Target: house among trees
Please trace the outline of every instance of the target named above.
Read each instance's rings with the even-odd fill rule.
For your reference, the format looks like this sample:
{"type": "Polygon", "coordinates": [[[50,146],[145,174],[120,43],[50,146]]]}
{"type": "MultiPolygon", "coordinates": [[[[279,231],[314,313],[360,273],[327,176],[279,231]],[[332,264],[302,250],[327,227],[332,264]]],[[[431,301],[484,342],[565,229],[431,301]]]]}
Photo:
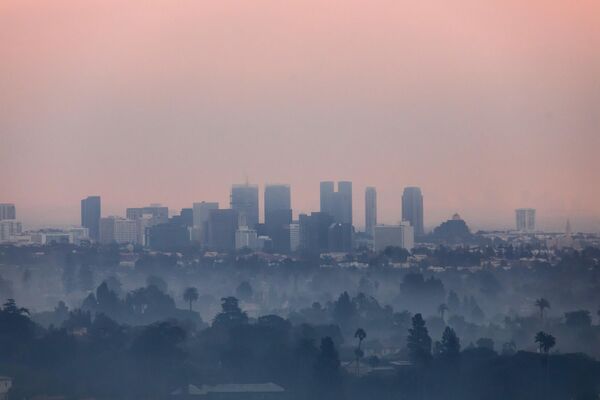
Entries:
{"type": "Polygon", "coordinates": [[[201,385],[200,387],[190,384],[182,388],[175,390],[171,395],[173,399],[187,399],[228,400],[276,400],[285,399],[285,389],[274,383],[267,383],[233,384],[201,385]]]}

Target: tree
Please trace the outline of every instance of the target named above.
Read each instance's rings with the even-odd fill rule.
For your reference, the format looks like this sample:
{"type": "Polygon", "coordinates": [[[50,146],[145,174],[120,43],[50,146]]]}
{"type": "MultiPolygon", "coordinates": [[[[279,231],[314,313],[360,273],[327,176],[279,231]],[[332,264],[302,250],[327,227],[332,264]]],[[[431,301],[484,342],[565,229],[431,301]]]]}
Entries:
{"type": "Polygon", "coordinates": [[[409,334],[407,338],[407,346],[408,348],[410,361],[417,366],[427,366],[431,359],[432,341],[421,314],[419,313],[412,318],[412,328],[409,329],[409,334]]]}
{"type": "Polygon", "coordinates": [[[456,332],[450,327],[446,327],[442,335],[442,338],[439,350],[439,356],[445,360],[454,361],[458,359],[460,355],[460,340],[456,334],[456,332]]]}
{"type": "Polygon", "coordinates": [[[347,292],[343,292],[339,297],[337,301],[334,302],[333,313],[334,320],[343,327],[347,327],[355,317],[357,313],[356,306],[351,300],[349,295],[347,292]]]}
{"type": "Polygon", "coordinates": [[[215,317],[213,321],[213,327],[222,327],[229,328],[238,325],[246,324],[248,321],[248,317],[246,313],[241,310],[239,306],[239,302],[237,298],[230,296],[221,299],[222,312],[215,317]]]}
{"type": "Polygon", "coordinates": [[[355,348],[355,353],[357,369],[357,376],[360,376],[360,360],[364,355],[364,353],[361,348],[362,342],[366,337],[367,335],[365,331],[362,328],[358,328],[353,336],[358,339],[358,344],[356,350],[355,348]]]}
{"type": "Polygon", "coordinates": [[[540,311],[540,317],[543,321],[544,317],[544,310],[547,309],[551,308],[549,301],[544,298],[540,298],[536,300],[534,304],[540,311]]]}
{"type": "Polygon", "coordinates": [[[336,386],[340,379],[340,363],[339,356],[334,343],[331,337],[328,336],[321,339],[320,350],[316,360],[315,369],[317,381],[321,383],[325,387],[330,389],[336,386]]]}
{"type": "Polygon", "coordinates": [[[541,352],[542,352],[547,355],[552,347],[554,347],[556,343],[555,337],[542,331],[539,331],[535,336],[535,341],[538,345],[540,353],[541,352]]]}
{"type": "Polygon", "coordinates": [[[438,313],[439,313],[442,320],[444,320],[445,314],[448,310],[448,306],[444,303],[443,303],[438,306],[438,313]]]}
{"type": "Polygon", "coordinates": [[[194,302],[198,300],[199,296],[198,290],[194,287],[189,287],[187,288],[186,288],[183,294],[183,299],[187,302],[189,303],[189,310],[191,313],[192,309],[192,302],[194,302]]]}

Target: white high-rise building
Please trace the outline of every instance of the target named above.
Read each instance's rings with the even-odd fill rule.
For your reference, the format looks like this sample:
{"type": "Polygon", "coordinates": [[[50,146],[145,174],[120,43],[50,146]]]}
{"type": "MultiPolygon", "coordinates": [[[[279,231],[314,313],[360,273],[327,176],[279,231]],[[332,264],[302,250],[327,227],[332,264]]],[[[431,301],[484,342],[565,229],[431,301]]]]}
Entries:
{"type": "Polygon", "coordinates": [[[378,225],[374,227],[374,251],[379,252],[384,250],[388,247],[400,247],[411,251],[414,246],[414,228],[407,222],[403,222],[398,225],[378,225]]]}
{"type": "Polygon", "coordinates": [[[104,244],[116,243],[121,244],[131,243],[135,244],[138,243],[139,235],[139,228],[137,220],[126,219],[121,217],[111,216],[105,218],[101,218],[100,223],[100,242],[104,244]]]}
{"type": "Polygon", "coordinates": [[[235,246],[236,250],[247,248],[253,250],[258,250],[258,238],[256,230],[250,229],[246,226],[242,226],[236,231],[235,236],[235,246]]]}
{"type": "Polygon", "coordinates": [[[300,224],[298,223],[293,223],[289,225],[290,245],[290,250],[291,252],[295,252],[299,249],[301,240],[300,237],[300,224]]]}
{"type": "Polygon", "coordinates": [[[20,235],[22,231],[22,225],[19,221],[12,219],[5,219],[0,221],[0,242],[10,242],[15,240],[15,236],[20,235]]]}
{"type": "Polygon", "coordinates": [[[516,225],[516,230],[524,232],[531,232],[535,231],[536,209],[528,208],[515,209],[516,225]]]}

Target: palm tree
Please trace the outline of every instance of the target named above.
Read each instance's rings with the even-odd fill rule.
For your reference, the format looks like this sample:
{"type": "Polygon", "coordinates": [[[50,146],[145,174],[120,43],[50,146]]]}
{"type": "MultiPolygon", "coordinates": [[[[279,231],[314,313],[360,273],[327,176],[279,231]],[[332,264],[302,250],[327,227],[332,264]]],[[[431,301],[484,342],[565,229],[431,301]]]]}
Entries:
{"type": "Polygon", "coordinates": [[[556,342],[555,337],[542,331],[541,331],[536,334],[535,338],[535,342],[538,344],[540,353],[544,352],[543,364],[545,368],[544,380],[542,388],[543,392],[541,397],[546,399],[546,383],[548,379],[548,365],[549,363],[548,354],[551,348],[555,346],[556,342]]]}
{"type": "Polygon", "coordinates": [[[199,295],[198,290],[194,287],[189,287],[184,291],[183,296],[184,300],[189,303],[189,307],[190,313],[192,310],[192,302],[197,301],[199,297],[199,295]]]}
{"type": "Polygon", "coordinates": [[[556,342],[556,339],[550,334],[548,334],[542,331],[541,331],[536,334],[535,338],[535,342],[537,343],[539,347],[539,351],[542,352],[547,355],[551,348],[555,346],[556,342]]]}
{"type": "Polygon", "coordinates": [[[540,312],[540,316],[543,321],[544,318],[544,310],[547,309],[551,308],[549,301],[544,298],[539,298],[534,303],[537,308],[539,308],[540,312]]]}
{"type": "Polygon", "coordinates": [[[448,306],[444,303],[443,303],[438,306],[438,311],[443,321],[444,319],[445,313],[449,310],[448,306]]]}
{"type": "Polygon", "coordinates": [[[355,350],[356,361],[357,367],[357,376],[360,376],[360,358],[362,358],[364,354],[364,353],[361,348],[362,341],[366,338],[367,335],[364,329],[360,328],[358,328],[353,336],[358,339],[358,345],[356,349],[355,350]]]}

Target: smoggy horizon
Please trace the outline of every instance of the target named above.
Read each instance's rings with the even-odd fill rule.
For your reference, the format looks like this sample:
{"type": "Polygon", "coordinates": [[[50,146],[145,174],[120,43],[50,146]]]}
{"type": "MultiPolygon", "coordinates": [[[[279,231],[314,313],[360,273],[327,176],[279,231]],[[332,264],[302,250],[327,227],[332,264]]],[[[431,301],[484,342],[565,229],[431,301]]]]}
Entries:
{"type": "Polygon", "coordinates": [[[0,169],[4,171],[0,202],[13,202],[25,227],[79,223],[79,201],[88,195],[102,195],[103,215],[125,215],[125,209],[159,202],[175,211],[199,201],[215,201],[228,208],[230,185],[246,181],[259,184],[262,191],[266,182],[291,184],[293,213],[318,211],[320,180],[352,180],[354,187],[354,221],[358,227],[364,226],[364,187],[377,187],[379,222],[394,223],[400,219],[402,190],[406,186],[421,186],[425,200],[425,225],[430,228],[458,212],[473,229],[514,227],[514,208],[536,207],[540,229],[563,230],[568,217],[575,231],[600,231],[600,51],[600,3],[591,1],[555,5],[540,1],[484,3],[462,0],[446,4],[428,1],[418,3],[338,1],[227,1],[205,4],[188,1],[140,4],[109,1],[78,2],[71,0],[43,2],[9,0],[0,4],[0,169]]]}

